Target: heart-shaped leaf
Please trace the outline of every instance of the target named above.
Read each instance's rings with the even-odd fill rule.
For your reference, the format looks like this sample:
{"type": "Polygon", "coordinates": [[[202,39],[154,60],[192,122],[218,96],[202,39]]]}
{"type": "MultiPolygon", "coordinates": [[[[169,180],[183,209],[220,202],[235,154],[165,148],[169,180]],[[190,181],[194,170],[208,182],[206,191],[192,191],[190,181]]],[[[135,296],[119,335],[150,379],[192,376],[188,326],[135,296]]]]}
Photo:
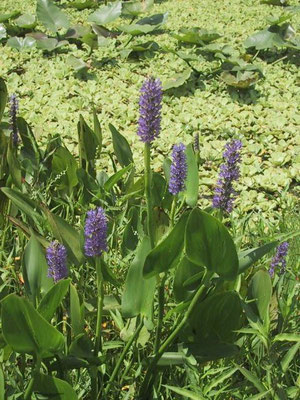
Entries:
{"type": "Polygon", "coordinates": [[[164,91],[168,90],[172,88],[176,88],[181,86],[185,83],[187,82],[191,75],[192,71],[191,69],[187,69],[182,73],[176,74],[174,75],[168,80],[164,83],[163,84],[163,89],[164,91]]]}
{"type": "Polygon", "coordinates": [[[116,1],[116,2],[105,5],[102,6],[88,17],[88,22],[93,22],[99,25],[104,25],[108,23],[112,22],[120,16],[122,11],[122,2],[120,1],[116,1]]]}
{"type": "Polygon", "coordinates": [[[10,294],[3,299],[1,303],[2,307],[2,331],[6,342],[18,353],[25,353],[38,355],[42,358],[52,356],[61,352],[64,347],[64,336],[43,318],[26,299],[19,297],[14,294],[10,294]]]}
{"type": "Polygon", "coordinates": [[[7,44],[7,45],[20,51],[23,50],[32,49],[36,44],[36,40],[32,37],[26,36],[28,37],[23,38],[19,37],[12,37],[8,39],[7,44]]]}
{"type": "Polygon", "coordinates": [[[189,212],[185,212],[170,232],[148,255],[145,261],[143,273],[146,278],[149,278],[162,272],[164,272],[176,266],[181,258],[184,244],[184,233],[186,224],[189,216],[189,212]]]}
{"type": "Polygon", "coordinates": [[[144,0],[140,1],[127,1],[123,3],[122,8],[122,14],[124,15],[137,16],[143,13],[148,11],[153,5],[154,4],[154,0],[144,0]]]}
{"type": "Polygon", "coordinates": [[[5,26],[2,24],[0,24],[0,40],[4,38],[6,38],[7,34],[5,26]]]}
{"type": "Polygon", "coordinates": [[[51,320],[56,310],[65,296],[69,288],[70,283],[71,279],[62,279],[56,283],[53,287],[49,289],[42,299],[38,307],[38,311],[47,321],[51,320]]]}
{"type": "Polygon", "coordinates": [[[18,26],[22,28],[31,29],[35,27],[36,26],[35,17],[34,15],[28,14],[23,14],[15,20],[15,22],[18,26]]]}
{"type": "Polygon", "coordinates": [[[56,33],[61,29],[63,28],[67,30],[70,25],[68,18],[51,0],[37,0],[36,14],[39,21],[44,25],[46,29],[56,33]]]}
{"type": "Polygon", "coordinates": [[[234,242],[226,228],[218,219],[205,212],[195,208],[190,214],[186,227],[185,240],[185,251],[188,258],[196,265],[204,266],[210,271],[215,272],[225,279],[232,280],[237,276],[238,270],[238,258],[234,242]]]}
{"type": "Polygon", "coordinates": [[[76,393],[72,387],[69,383],[63,380],[57,378],[50,375],[45,375],[40,373],[36,375],[34,381],[33,390],[40,395],[50,399],[57,400],[78,400],[76,393]]]}

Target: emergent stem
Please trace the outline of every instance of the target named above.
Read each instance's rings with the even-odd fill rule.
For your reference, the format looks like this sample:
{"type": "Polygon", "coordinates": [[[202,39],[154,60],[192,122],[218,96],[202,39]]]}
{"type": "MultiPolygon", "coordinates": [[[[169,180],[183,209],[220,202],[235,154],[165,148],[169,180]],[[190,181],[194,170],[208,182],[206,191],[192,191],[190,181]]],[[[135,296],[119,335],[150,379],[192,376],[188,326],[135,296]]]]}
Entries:
{"type": "Polygon", "coordinates": [[[128,351],[135,340],[139,334],[143,326],[143,320],[141,320],[137,328],[126,344],[122,352],[114,369],[108,382],[105,390],[104,393],[105,397],[107,395],[112,384],[119,371],[121,366],[128,351]]]}
{"type": "Polygon", "coordinates": [[[36,377],[40,371],[41,364],[41,360],[40,356],[37,356],[35,367],[32,373],[32,377],[26,389],[24,396],[24,400],[29,400],[32,398],[32,394],[34,385],[34,382],[36,377]]]}
{"type": "Polygon", "coordinates": [[[148,395],[149,387],[151,385],[152,377],[155,368],[159,360],[163,354],[176,338],[180,332],[186,324],[197,303],[205,288],[205,285],[201,285],[192,300],[185,315],[181,321],[168,338],[164,342],[160,347],[158,351],[155,355],[150,363],[143,382],[141,387],[138,399],[141,400],[147,398],[146,395],[148,395]]]}
{"type": "Polygon", "coordinates": [[[153,209],[152,210],[151,191],[151,178],[150,157],[150,153],[151,147],[150,143],[145,143],[144,152],[145,177],[145,194],[147,206],[147,232],[150,239],[151,247],[152,249],[154,246],[154,233],[152,217],[153,209]]]}

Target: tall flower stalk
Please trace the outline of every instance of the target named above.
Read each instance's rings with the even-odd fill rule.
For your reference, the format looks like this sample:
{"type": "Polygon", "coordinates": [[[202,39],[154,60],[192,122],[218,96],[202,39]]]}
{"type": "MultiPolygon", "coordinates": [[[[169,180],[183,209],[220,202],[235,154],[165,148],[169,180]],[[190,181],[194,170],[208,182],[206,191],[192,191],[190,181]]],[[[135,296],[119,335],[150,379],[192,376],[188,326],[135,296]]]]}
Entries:
{"type": "Polygon", "coordinates": [[[187,161],[185,152],[186,148],[183,143],[179,143],[178,145],[174,145],[172,153],[172,162],[170,170],[169,191],[174,197],[172,205],[170,217],[171,221],[171,226],[175,225],[174,224],[174,220],[177,200],[177,196],[180,192],[184,191],[186,187],[186,183],[185,183],[187,175],[187,161]]]}
{"type": "Polygon", "coordinates": [[[144,149],[145,181],[145,194],[147,205],[147,229],[152,249],[154,246],[154,232],[152,218],[151,185],[151,169],[150,165],[151,155],[151,143],[159,136],[161,123],[162,91],[161,81],[150,76],[144,83],[141,89],[141,93],[139,102],[140,110],[140,115],[138,123],[138,131],[137,133],[141,140],[145,145],[144,149]]]}
{"type": "Polygon", "coordinates": [[[12,94],[10,97],[10,124],[12,135],[12,141],[15,147],[16,146],[18,145],[19,139],[17,123],[17,115],[19,107],[18,99],[17,98],[16,94],[12,94]]]}
{"type": "Polygon", "coordinates": [[[55,283],[64,278],[68,277],[67,260],[67,252],[65,246],[61,244],[57,241],[53,241],[48,247],[46,251],[46,256],[48,267],[48,277],[53,278],[55,283]]]}
{"type": "MultiPolygon", "coordinates": [[[[97,280],[97,315],[95,339],[94,350],[94,354],[97,358],[99,352],[102,348],[101,341],[101,331],[103,312],[104,289],[103,286],[103,277],[101,261],[101,256],[104,251],[107,251],[107,218],[102,207],[98,207],[97,209],[88,211],[84,229],[85,241],[84,247],[86,256],[91,257],[95,257],[97,280]]],[[[98,384],[97,369],[93,369],[92,374],[92,394],[94,399],[98,399],[98,384]]]]}
{"type": "Polygon", "coordinates": [[[233,140],[225,146],[225,151],[223,154],[224,160],[225,158],[225,163],[221,165],[220,169],[219,178],[217,182],[217,186],[215,190],[215,194],[213,198],[213,208],[217,208],[222,212],[230,213],[232,210],[234,201],[238,193],[234,190],[233,183],[239,179],[240,173],[239,165],[241,158],[240,151],[242,147],[242,144],[240,140],[233,140]]]}
{"type": "Polygon", "coordinates": [[[275,256],[272,259],[269,271],[270,276],[272,277],[274,276],[275,268],[280,267],[280,273],[284,273],[286,266],[286,257],[288,252],[289,244],[288,242],[283,242],[277,247],[275,256]]]}

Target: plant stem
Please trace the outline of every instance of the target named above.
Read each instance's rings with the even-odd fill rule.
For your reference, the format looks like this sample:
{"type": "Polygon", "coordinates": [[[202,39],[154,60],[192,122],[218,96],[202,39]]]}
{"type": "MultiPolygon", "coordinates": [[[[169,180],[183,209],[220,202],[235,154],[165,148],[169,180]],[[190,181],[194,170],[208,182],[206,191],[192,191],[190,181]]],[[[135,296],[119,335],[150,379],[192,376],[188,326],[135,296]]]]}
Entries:
{"type": "Polygon", "coordinates": [[[145,192],[147,207],[147,232],[150,239],[151,248],[155,247],[154,246],[154,234],[153,230],[152,213],[151,188],[151,177],[150,158],[150,154],[151,146],[149,143],[145,143],[144,152],[145,177],[145,192]]]}
{"type": "Polygon", "coordinates": [[[175,226],[174,225],[175,216],[177,201],[177,196],[176,194],[173,198],[171,209],[170,216],[171,227],[175,226]]]}
{"type": "Polygon", "coordinates": [[[141,320],[137,328],[134,333],[128,341],[125,346],[112,373],[105,390],[104,393],[105,397],[107,395],[112,384],[119,371],[121,366],[128,351],[140,332],[143,326],[143,320],[141,320]]]}
{"type": "Polygon", "coordinates": [[[148,392],[150,388],[153,378],[153,373],[158,361],[166,350],[173,342],[187,322],[189,318],[205,288],[205,285],[201,285],[192,300],[187,311],[185,315],[181,321],[171,334],[164,342],[160,347],[158,351],[155,355],[150,363],[140,390],[138,400],[147,399],[148,392]]]}
{"type": "Polygon", "coordinates": [[[32,377],[26,389],[24,396],[24,400],[29,400],[32,398],[32,394],[34,385],[34,381],[36,377],[40,370],[41,364],[41,359],[38,355],[37,357],[35,367],[32,373],[32,377]]]}
{"type": "MultiPolygon", "coordinates": [[[[103,301],[104,297],[103,288],[103,279],[101,263],[101,259],[98,255],[95,259],[97,279],[97,317],[96,328],[95,339],[94,352],[94,356],[97,357],[100,350],[102,350],[101,339],[102,318],[103,312],[103,301]]],[[[98,371],[97,367],[93,367],[91,375],[91,393],[92,399],[97,400],[98,396],[98,371]]]]}
{"type": "Polygon", "coordinates": [[[164,310],[164,288],[167,275],[165,273],[160,282],[160,284],[158,290],[158,303],[159,307],[158,314],[158,321],[157,325],[155,341],[154,346],[154,351],[155,355],[158,352],[160,344],[160,340],[163,322],[164,310]]]}

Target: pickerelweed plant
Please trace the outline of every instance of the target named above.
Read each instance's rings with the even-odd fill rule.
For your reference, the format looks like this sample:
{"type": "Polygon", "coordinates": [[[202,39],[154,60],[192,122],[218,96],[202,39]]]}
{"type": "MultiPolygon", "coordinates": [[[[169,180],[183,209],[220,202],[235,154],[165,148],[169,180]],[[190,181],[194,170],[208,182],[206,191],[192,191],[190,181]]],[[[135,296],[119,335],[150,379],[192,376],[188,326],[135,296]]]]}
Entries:
{"type": "MultiPolygon", "coordinates": [[[[1,285],[1,345],[3,370],[11,368],[17,377],[16,386],[6,383],[6,393],[21,394],[27,400],[36,394],[71,399],[83,398],[100,399],[121,398],[123,386],[128,385],[134,399],[151,399],[163,392],[169,393],[180,388],[166,385],[166,368],[172,378],[176,366],[202,365],[209,361],[232,358],[239,363],[244,344],[255,347],[254,338],[259,338],[266,353],[266,367],[270,366],[271,356],[282,341],[284,358],[275,371],[266,373],[259,385],[246,389],[247,394],[266,393],[266,398],[274,399],[286,384],[296,385],[295,374],[285,381],[285,372],[297,351],[299,337],[289,332],[294,328],[289,322],[296,294],[295,284],[286,301],[283,282],[284,275],[272,281],[268,271],[269,261],[261,258],[284,241],[291,240],[295,232],[279,236],[259,247],[238,249],[231,234],[227,216],[233,208],[231,183],[239,176],[241,142],[236,139],[228,143],[224,155],[227,163],[221,170],[213,206],[221,206],[225,213],[216,219],[213,207],[203,210],[199,196],[199,137],[192,144],[172,143],[172,159],[164,162],[164,175],[151,169],[152,143],[160,134],[162,96],[160,80],[150,77],[144,83],[141,90],[138,135],[145,144],[145,168],[142,176],[136,173],[132,151],[125,137],[110,123],[114,153],[109,153],[114,172],[109,176],[95,167],[98,158],[109,151],[102,145],[102,129],[94,111],[92,129],[81,116],[78,125],[78,157],[73,156],[57,136],[50,138],[46,148],[40,148],[30,127],[22,117],[13,116],[19,137],[18,147],[13,145],[11,125],[3,121],[0,126],[0,148],[1,212],[6,216],[1,221],[2,239],[1,262],[9,265],[18,254],[16,248],[24,249],[20,264],[16,263],[12,269],[14,285],[1,285]],[[278,296],[277,317],[269,314],[273,291],[278,296]],[[121,269],[127,269],[124,284],[121,269]],[[249,334],[254,335],[253,342],[245,339],[249,334]],[[78,370],[84,379],[78,384],[78,370]],[[253,268],[258,261],[260,268],[253,268]]],[[[8,96],[5,81],[0,79],[0,120],[4,114],[8,96]]],[[[253,374],[237,363],[230,376],[240,371],[248,380],[253,374]]],[[[198,398],[209,398],[212,389],[212,385],[199,389],[198,398]]]]}

